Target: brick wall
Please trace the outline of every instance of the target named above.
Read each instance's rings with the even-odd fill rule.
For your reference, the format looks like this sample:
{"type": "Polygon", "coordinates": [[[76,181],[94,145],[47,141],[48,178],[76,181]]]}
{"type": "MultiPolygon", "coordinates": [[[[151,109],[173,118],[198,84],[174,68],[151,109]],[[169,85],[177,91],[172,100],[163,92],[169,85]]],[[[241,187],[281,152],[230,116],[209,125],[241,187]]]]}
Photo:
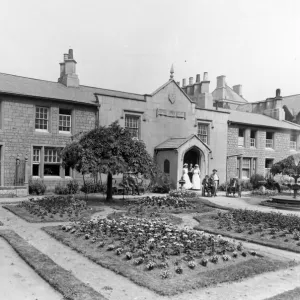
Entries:
{"type": "MultiPolygon", "coordinates": [[[[33,146],[48,145],[50,146],[63,147],[71,140],[71,134],[59,133],[58,127],[59,119],[59,108],[66,108],[72,110],[72,135],[81,131],[87,131],[95,127],[96,115],[96,107],[89,107],[85,105],[64,103],[56,101],[39,100],[21,97],[7,96],[1,96],[1,115],[0,144],[2,147],[1,162],[3,166],[1,171],[3,172],[1,185],[13,185],[14,181],[16,158],[18,155],[21,160],[27,155],[31,176],[32,164],[32,152],[33,146]],[[36,132],[35,127],[35,106],[42,106],[49,107],[50,114],[49,117],[49,132],[36,132]]],[[[61,179],[49,179],[49,184],[52,186],[61,179]]]]}
{"type": "MultiPolygon", "coordinates": [[[[265,162],[266,158],[274,159],[274,163],[281,160],[289,155],[295,153],[295,151],[291,151],[289,147],[290,141],[290,131],[286,131],[281,129],[271,129],[254,128],[256,127],[251,128],[243,126],[233,125],[229,125],[228,130],[228,136],[227,143],[228,155],[242,154],[242,157],[249,158],[256,158],[256,173],[264,175],[265,171],[265,162]],[[266,132],[268,131],[273,132],[274,149],[266,149],[266,132]],[[238,147],[238,132],[239,128],[245,129],[244,134],[245,142],[244,147],[238,147]],[[256,131],[256,148],[250,147],[250,134],[251,130],[256,131]]],[[[228,179],[237,175],[237,157],[232,157],[228,159],[227,167],[228,179]]]]}

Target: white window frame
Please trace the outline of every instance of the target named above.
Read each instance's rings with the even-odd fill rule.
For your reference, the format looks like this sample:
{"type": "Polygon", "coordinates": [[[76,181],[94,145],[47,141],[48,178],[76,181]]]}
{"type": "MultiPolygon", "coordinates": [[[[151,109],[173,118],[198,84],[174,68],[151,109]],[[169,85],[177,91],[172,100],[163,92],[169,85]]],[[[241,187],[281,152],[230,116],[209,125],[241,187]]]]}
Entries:
{"type": "Polygon", "coordinates": [[[72,111],[68,109],[64,109],[67,110],[71,111],[70,112],[69,114],[65,114],[59,113],[59,123],[58,125],[59,133],[65,133],[70,134],[72,131],[72,111]],[[66,130],[61,130],[60,127],[65,128],[69,128],[66,130]],[[68,125],[70,126],[67,126],[68,125]]]}
{"type": "Polygon", "coordinates": [[[272,139],[267,139],[267,134],[268,132],[266,132],[266,141],[265,148],[270,149],[274,149],[274,133],[272,132],[269,133],[272,133],[272,139]]]}
{"type": "Polygon", "coordinates": [[[242,163],[242,175],[241,173],[242,179],[250,179],[251,173],[251,158],[244,158],[243,156],[242,163]],[[243,175],[244,170],[247,170],[248,172],[248,177],[244,176],[243,175]],[[247,162],[247,165],[244,163],[247,162]]]}
{"type": "Polygon", "coordinates": [[[39,165],[39,169],[38,173],[39,173],[38,175],[32,175],[34,178],[38,178],[40,177],[40,172],[41,158],[41,149],[38,147],[33,147],[32,158],[32,174],[33,174],[33,165],[39,165]]]}
{"type": "Polygon", "coordinates": [[[49,109],[48,107],[36,106],[35,109],[35,131],[45,132],[49,132],[49,109]],[[41,127],[41,125],[42,124],[36,124],[40,122],[38,121],[46,121],[46,124],[47,128],[45,129],[43,128],[37,128],[37,126],[38,125],[38,127],[41,127]],[[46,111],[46,120],[44,117],[40,118],[42,117],[40,116],[45,114],[46,111]],[[38,114],[38,119],[37,117],[38,114]]]}
{"type": "Polygon", "coordinates": [[[257,131],[253,130],[250,130],[250,147],[252,148],[256,148],[256,137],[257,131]],[[253,138],[252,139],[251,135],[253,131],[255,133],[255,137],[253,138]]]}
{"type": "Polygon", "coordinates": [[[272,158],[265,158],[265,174],[264,174],[266,178],[267,174],[269,177],[270,174],[270,170],[272,167],[274,163],[274,159],[272,158]],[[266,161],[268,160],[272,162],[272,166],[270,168],[266,168],[266,161]]]}
{"type": "Polygon", "coordinates": [[[136,114],[126,113],[125,116],[125,129],[128,129],[132,138],[135,139],[140,139],[141,131],[141,116],[136,114]],[[135,125],[133,121],[131,123],[126,122],[131,118],[137,120],[136,125],[137,123],[137,127],[132,126],[135,125]],[[137,131],[137,136],[131,133],[135,130],[137,131]],[[131,126],[128,126],[129,125],[131,126]]]}
{"type": "Polygon", "coordinates": [[[296,151],[297,149],[297,135],[295,134],[290,134],[290,150],[292,151],[296,151]]]}
{"type": "Polygon", "coordinates": [[[206,144],[209,145],[209,124],[200,122],[198,122],[198,124],[197,135],[200,140],[206,144]],[[205,131],[206,128],[206,133],[205,131]]]}
{"type": "Polygon", "coordinates": [[[238,147],[245,147],[245,130],[242,128],[238,128],[238,143],[238,147]],[[240,136],[239,133],[240,135],[240,130],[244,131],[243,132],[243,136],[240,136]]]}

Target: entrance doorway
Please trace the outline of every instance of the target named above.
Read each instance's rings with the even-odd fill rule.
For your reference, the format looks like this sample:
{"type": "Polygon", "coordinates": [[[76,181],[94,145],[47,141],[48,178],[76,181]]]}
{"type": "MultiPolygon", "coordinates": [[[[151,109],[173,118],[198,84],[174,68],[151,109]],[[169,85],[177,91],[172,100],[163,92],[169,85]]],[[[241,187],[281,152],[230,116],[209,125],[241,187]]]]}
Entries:
{"type": "Polygon", "coordinates": [[[201,165],[200,162],[200,151],[197,149],[193,148],[191,149],[185,153],[183,162],[188,164],[188,167],[191,163],[194,167],[195,164],[201,165]]]}

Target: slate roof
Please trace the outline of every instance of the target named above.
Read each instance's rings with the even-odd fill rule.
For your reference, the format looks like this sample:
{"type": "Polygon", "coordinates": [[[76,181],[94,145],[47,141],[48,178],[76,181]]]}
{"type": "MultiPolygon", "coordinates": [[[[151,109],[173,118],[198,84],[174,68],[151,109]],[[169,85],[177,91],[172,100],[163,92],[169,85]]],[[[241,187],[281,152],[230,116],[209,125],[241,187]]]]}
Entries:
{"type": "MultiPolygon", "coordinates": [[[[248,103],[248,101],[241,96],[236,93],[231,87],[226,84],[225,87],[221,88],[217,88],[212,92],[213,98],[213,100],[219,100],[221,99],[216,99],[217,90],[224,89],[225,89],[225,92],[226,100],[231,101],[242,103],[248,103]]],[[[223,100],[225,100],[224,98],[223,100]]]]}
{"type": "Polygon", "coordinates": [[[173,149],[177,149],[185,143],[191,139],[195,137],[198,139],[210,150],[210,148],[197,137],[197,136],[193,134],[185,138],[180,137],[176,137],[170,138],[162,143],[155,147],[156,150],[162,150],[173,149]]]}
{"type": "Polygon", "coordinates": [[[145,96],[143,95],[110,90],[80,85],[78,88],[74,87],[67,87],[60,83],[24,77],[8,74],[0,73],[0,93],[28,96],[34,97],[68,101],[92,105],[96,105],[96,99],[95,94],[117,97],[136,100],[145,101],[145,96]]]}
{"type": "Polygon", "coordinates": [[[300,125],[295,124],[288,121],[280,121],[276,119],[269,117],[265,115],[254,113],[250,113],[238,111],[231,110],[229,116],[228,115],[228,120],[235,123],[247,124],[252,125],[268,127],[279,128],[291,130],[296,130],[300,131],[300,125]]]}

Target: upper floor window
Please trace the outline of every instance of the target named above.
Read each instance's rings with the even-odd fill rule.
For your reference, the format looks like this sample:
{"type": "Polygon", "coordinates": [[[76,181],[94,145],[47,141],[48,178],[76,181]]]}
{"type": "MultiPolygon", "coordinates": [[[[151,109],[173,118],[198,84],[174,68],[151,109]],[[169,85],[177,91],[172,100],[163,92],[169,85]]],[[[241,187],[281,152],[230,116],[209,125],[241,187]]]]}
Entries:
{"type": "Polygon", "coordinates": [[[200,139],[202,141],[207,144],[208,144],[209,139],[208,138],[208,130],[209,132],[208,127],[209,129],[208,124],[206,124],[198,123],[198,136],[200,139]]]}
{"type": "Polygon", "coordinates": [[[274,148],[274,136],[273,132],[266,132],[266,148],[274,148]]]}
{"type": "Polygon", "coordinates": [[[244,139],[245,141],[244,136],[245,135],[244,132],[245,132],[244,129],[239,128],[238,133],[238,147],[244,147],[244,139]]]}
{"type": "Polygon", "coordinates": [[[297,150],[297,135],[295,134],[291,134],[290,137],[290,150],[297,150]]]}
{"type": "Polygon", "coordinates": [[[49,113],[49,109],[46,107],[36,107],[35,124],[35,129],[37,130],[48,131],[49,113]]]}
{"type": "Polygon", "coordinates": [[[125,115],[125,128],[128,129],[132,138],[136,138],[139,139],[140,135],[140,116],[134,115],[125,115]]]}
{"type": "Polygon", "coordinates": [[[60,107],[59,112],[59,132],[67,132],[71,133],[71,110],[65,109],[61,109],[60,107]]]}
{"type": "Polygon", "coordinates": [[[256,132],[255,130],[251,130],[250,135],[250,147],[256,147],[256,132]]]}

